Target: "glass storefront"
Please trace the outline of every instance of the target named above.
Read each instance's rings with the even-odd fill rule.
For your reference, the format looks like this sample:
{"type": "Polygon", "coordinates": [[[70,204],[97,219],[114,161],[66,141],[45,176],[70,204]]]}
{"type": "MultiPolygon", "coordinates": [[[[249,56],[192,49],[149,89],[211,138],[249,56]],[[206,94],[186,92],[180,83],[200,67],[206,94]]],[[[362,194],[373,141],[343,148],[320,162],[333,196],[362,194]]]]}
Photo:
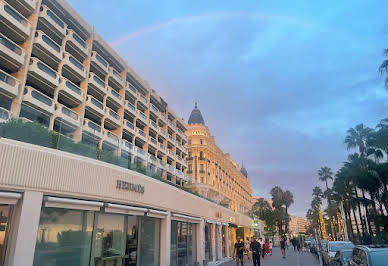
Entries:
{"type": "Polygon", "coordinates": [[[186,222],[172,220],[171,223],[171,249],[170,258],[171,266],[184,266],[188,265],[191,266],[195,265],[197,252],[196,249],[196,233],[195,224],[186,222]]]}
{"type": "Polygon", "coordinates": [[[12,210],[12,206],[8,205],[0,205],[0,265],[4,265],[5,253],[6,253],[9,228],[11,214],[12,210]]]}
{"type": "Polygon", "coordinates": [[[100,213],[89,211],[42,207],[34,258],[34,266],[88,266],[92,265],[99,266],[128,266],[145,265],[154,266],[159,265],[160,239],[160,219],[148,217],[143,217],[120,214],[100,213]]]}
{"type": "Polygon", "coordinates": [[[226,233],[227,227],[225,226],[221,226],[222,242],[222,257],[226,257],[226,250],[227,246],[226,239],[226,233]]]}
{"type": "Polygon", "coordinates": [[[89,211],[74,210],[51,208],[42,208],[37,237],[34,260],[34,266],[65,266],[69,265],[76,266],[85,266],[89,265],[93,227],[93,212],[89,211]]]}

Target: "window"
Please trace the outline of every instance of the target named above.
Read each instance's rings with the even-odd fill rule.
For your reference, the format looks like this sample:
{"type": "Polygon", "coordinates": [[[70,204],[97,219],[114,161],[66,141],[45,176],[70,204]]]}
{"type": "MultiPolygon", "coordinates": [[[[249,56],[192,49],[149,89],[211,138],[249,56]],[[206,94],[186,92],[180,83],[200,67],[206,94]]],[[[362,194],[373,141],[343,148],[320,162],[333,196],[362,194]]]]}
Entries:
{"type": "Polygon", "coordinates": [[[171,221],[171,250],[170,252],[171,264],[169,265],[174,266],[187,265],[191,266],[195,265],[196,259],[196,235],[195,224],[190,223],[186,222],[176,221],[171,221]]]}
{"type": "Polygon", "coordinates": [[[52,266],[67,265],[80,266],[89,265],[92,238],[93,224],[93,212],[89,211],[69,210],[65,209],[49,208],[42,207],[40,221],[37,236],[33,266],[52,266]]]}
{"type": "Polygon", "coordinates": [[[192,172],[192,165],[190,163],[188,166],[188,171],[191,172],[192,172]]]}
{"type": "Polygon", "coordinates": [[[12,211],[12,206],[8,205],[1,205],[0,208],[0,258],[0,265],[4,265],[3,264],[5,258],[5,254],[7,247],[7,243],[9,228],[10,221],[9,221],[12,211]]]}
{"type": "Polygon", "coordinates": [[[200,170],[203,171],[204,171],[204,165],[202,164],[200,164],[200,170]]]}
{"type": "Polygon", "coordinates": [[[202,145],[203,144],[203,140],[201,138],[200,140],[200,144],[202,145]]]}
{"type": "Polygon", "coordinates": [[[188,142],[189,145],[191,145],[191,139],[189,139],[188,142]]]}

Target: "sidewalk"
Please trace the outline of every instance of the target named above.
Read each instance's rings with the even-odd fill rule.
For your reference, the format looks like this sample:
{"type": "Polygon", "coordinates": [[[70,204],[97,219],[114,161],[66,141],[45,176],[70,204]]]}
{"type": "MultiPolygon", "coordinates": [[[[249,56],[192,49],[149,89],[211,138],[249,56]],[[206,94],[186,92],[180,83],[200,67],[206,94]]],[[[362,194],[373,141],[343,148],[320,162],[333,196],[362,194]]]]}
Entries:
{"type": "MultiPolygon", "coordinates": [[[[303,251],[297,252],[293,250],[293,248],[286,249],[286,257],[284,260],[282,257],[280,248],[274,248],[272,257],[268,255],[263,259],[262,257],[260,266],[312,266],[319,265],[319,262],[316,256],[308,251],[303,251]]],[[[244,260],[244,266],[252,266],[253,264],[251,259],[248,261],[245,255],[244,260]]],[[[224,266],[236,266],[236,261],[231,261],[220,265],[224,266]]]]}

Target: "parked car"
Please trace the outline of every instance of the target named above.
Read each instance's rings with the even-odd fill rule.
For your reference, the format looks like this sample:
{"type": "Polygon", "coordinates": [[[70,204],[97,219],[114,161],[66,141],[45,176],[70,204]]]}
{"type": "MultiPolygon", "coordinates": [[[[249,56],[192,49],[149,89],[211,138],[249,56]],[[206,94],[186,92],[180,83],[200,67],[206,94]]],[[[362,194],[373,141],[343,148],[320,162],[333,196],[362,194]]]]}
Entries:
{"type": "Polygon", "coordinates": [[[356,246],[353,250],[347,266],[384,266],[388,265],[388,246],[386,245],[380,245],[382,246],[375,245],[371,245],[369,246],[356,246]]]}
{"type": "Polygon", "coordinates": [[[333,259],[332,257],[331,263],[328,265],[333,266],[345,266],[349,265],[347,264],[349,260],[352,253],[352,249],[342,249],[338,251],[337,251],[334,257],[333,259]]]}
{"type": "Polygon", "coordinates": [[[328,241],[326,246],[324,248],[322,245],[322,254],[323,264],[326,265],[330,265],[331,261],[334,257],[337,251],[341,250],[342,249],[352,249],[354,248],[354,244],[352,242],[348,241],[328,241]]]}

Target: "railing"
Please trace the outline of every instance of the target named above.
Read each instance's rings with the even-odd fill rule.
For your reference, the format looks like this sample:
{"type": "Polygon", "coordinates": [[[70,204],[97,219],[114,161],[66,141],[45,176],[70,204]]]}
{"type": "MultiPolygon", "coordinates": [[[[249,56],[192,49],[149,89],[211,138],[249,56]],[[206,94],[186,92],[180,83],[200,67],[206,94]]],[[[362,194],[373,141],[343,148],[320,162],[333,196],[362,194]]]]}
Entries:
{"type": "Polygon", "coordinates": [[[95,51],[95,56],[96,60],[100,62],[103,66],[108,67],[108,63],[96,52],[95,51]]]}
{"type": "Polygon", "coordinates": [[[47,66],[43,63],[39,61],[37,63],[37,67],[42,70],[42,71],[46,73],[51,77],[55,79],[57,78],[57,73],[49,67],[47,66]]]}
{"type": "Polygon", "coordinates": [[[61,112],[65,115],[75,120],[78,120],[79,116],[78,114],[69,108],[65,107],[67,106],[62,106],[61,112]]]}
{"type": "Polygon", "coordinates": [[[145,152],[142,148],[136,147],[137,148],[137,152],[141,154],[141,155],[145,155],[145,152]]]}
{"type": "Polygon", "coordinates": [[[118,136],[109,131],[107,131],[107,137],[113,140],[118,142],[118,136]]]}
{"type": "Polygon", "coordinates": [[[86,48],[86,44],[84,40],[80,39],[82,38],[80,37],[74,32],[73,31],[72,36],[76,42],[80,44],[82,47],[86,48]]]}
{"type": "Polygon", "coordinates": [[[132,129],[134,129],[134,126],[132,122],[128,121],[126,121],[127,128],[128,127],[132,129]]]}
{"type": "Polygon", "coordinates": [[[52,11],[47,8],[47,12],[46,13],[56,24],[62,28],[65,28],[65,23],[55,15],[52,11]]]}
{"type": "Polygon", "coordinates": [[[133,105],[129,102],[128,101],[127,105],[129,108],[135,112],[135,106],[133,105]]]}
{"type": "Polygon", "coordinates": [[[161,135],[165,136],[166,135],[166,131],[165,131],[161,129],[159,130],[161,131],[159,131],[161,135]]]}
{"type": "Polygon", "coordinates": [[[99,101],[93,97],[90,97],[90,99],[91,103],[100,109],[103,110],[103,104],[99,101]]]}
{"type": "Polygon", "coordinates": [[[157,143],[156,139],[150,136],[151,137],[149,137],[151,142],[156,145],[157,145],[157,143]]]}
{"type": "Polygon", "coordinates": [[[145,115],[142,111],[138,110],[138,112],[141,118],[144,118],[142,119],[146,120],[146,116],[145,115]]]}
{"type": "Polygon", "coordinates": [[[42,34],[42,39],[43,41],[57,52],[59,53],[60,51],[60,47],[52,40],[44,34],[42,34]]]}
{"type": "Polygon", "coordinates": [[[0,107],[0,119],[4,120],[8,120],[10,117],[10,113],[9,111],[5,109],[0,107]]]}
{"type": "Polygon", "coordinates": [[[120,80],[122,81],[122,79],[118,71],[117,71],[113,68],[112,67],[112,72],[114,76],[115,76],[120,80]]]}
{"type": "Polygon", "coordinates": [[[111,116],[118,120],[120,119],[120,117],[116,112],[111,109],[109,109],[109,112],[110,116],[111,116]]]}
{"type": "Polygon", "coordinates": [[[1,81],[9,85],[14,86],[16,85],[16,79],[13,77],[7,74],[1,70],[0,71],[0,81],[1,81]]]}
{"type": "Polygon", "coordinates": [[[98,132],[101,133],[101,126],[100,126],[94,122],[89,120],[87,123],[88,123],[87,126],[93,130],[98,132]]]}
{"type": "Polygon", "coordinates": [[[168,168],[170,172],[175,173],[175,168],[173,167],[169,164],[168,163],[168,168]]]}
{"type": "Polygon", "coordinates": [[[165,150],[165,146],[161,143],[159,143],[159,145],[160,149],[165,150]]]}
{"type": "Polygon", "coordinates": [[[100,79],[97,75],[93,74],[93,80],[101,86],[105,88],[105,82],[100,79]]]}
{"type": "Polygon", "coordinates": [[[177,128],[177,131],[181,134],[185,133],[181,130],[182,129],[177,128]]]}
{"type": "Polygon", "coordinates": [[[159,109],[155,106],[152,104],[151,103],[151,107],[154,112],[159,113],[159,109]]]}
{"type": "Polygon", "coordinates": [[[168,151],[169,155],[173,156],[174,158],[174,154],[175,155],[173,151],[169,150],[168,151]]]}
{"type": "Polygon", "coordinates": [[[70,82],[71,81],[66,80],[65,84],[67,88],[68,87],[71,90],[79,95],[82,95],[81,89],[77,87],[77,86],[70,82]]]}
{"type": "Polygon", "coordinates": [[[2,44],[10,50],[14,52],[19,55],[22,55],[23,51],[20,47],[2,35],[0,35],[0,43],[2,44]]]}
{"type": "Polygon", "coordinates": [[[28,26],[28,20],[8,5],[4,5],[4,10],[11,16],[19,22],[24,26],[28,26]]]}
{"type": "Polygon", "coordinates": [[[182,161],[182,157],[178,155],[176,155],[177,159],[180,161],[182,161]]]}
{"type": "Polygon", "coordinates": [[[168,136],[171,141],[174,142],[174,138],[170,135],[168,136]]]}
{"type": "Polygon", "coordinates": [[[146,135],[144,131],[139,128],[138,129],[139,136],[140,134],[142,137],[146,137],[146,135]]]}
{"type": "Polygon", "coordinates": [[[31,96],[37,100],[49,106],[52,106],[53,102],[52,103],[52,99],[42,93],[41,93],[36,90],[32,90],[31,92],[31,96]]]}
{"type": "Polygon", "coordinates": [[[75,66],[82,71],[84,71],[84,66],[79,62],[72,56],[69,56],[69,61],[75,66]]]}
{"type": "Polygon", "coordinates": [[[117,91],[112,88],[111,87],[111,92],[113,96],[114,96],[120,100],[121,100],[121,96],[117,91]]]}
{"type": "Polygon", "coordinates": [[[136,94],[137,92],[136,88],[134,88],[134,86],[130,83],[128,81],[128,88],[133,92],[136,94]]]}
{"type": "Polygon", "coordinates": [[[133,149],[133,144],[130,143],[126,140],[122,140],[122,141],[124,144],[124,146],[131,150],[133,149]]]}
{"type": "Polygon", "coordinates": [[[151,125],[156,129],[158,128],[157,124],[152,120],[149,121],[151,121],[151,125]]]}

